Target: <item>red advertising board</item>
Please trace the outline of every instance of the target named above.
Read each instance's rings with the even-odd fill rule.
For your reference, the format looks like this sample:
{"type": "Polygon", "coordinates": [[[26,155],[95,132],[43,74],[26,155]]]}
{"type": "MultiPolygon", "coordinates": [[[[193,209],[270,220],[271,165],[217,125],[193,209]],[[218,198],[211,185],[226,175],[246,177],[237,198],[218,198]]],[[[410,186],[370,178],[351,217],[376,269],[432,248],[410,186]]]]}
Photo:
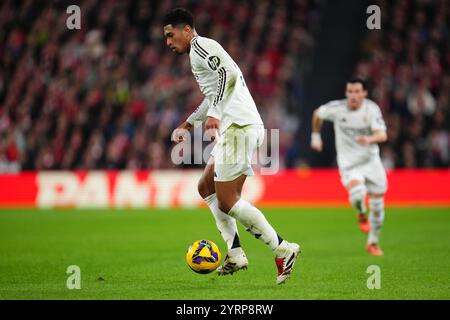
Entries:
{"type": "MultiPolygon", "coordinates": [[[[115,207],[194,207],[202,205],[202,200],[197,193],[197,182],[201,175],[201,170],[182,170],[178,171],[135,171],[28,172],[17,174],[0,174],[0,207],[88,207],[92,208],[115,207]]],[[[341,184],[337,170],[326,169],[324,170],[287,170],[274,175],[256,176],[248,179],[243,192],[246,199],[262,206],[324,206],[347,205],[347,193],[341,184]]],[[[450,206],[450,170],[395,170],[388,173],[389,187],[386,197],[386,204],[394,206],[450,206]]]]}

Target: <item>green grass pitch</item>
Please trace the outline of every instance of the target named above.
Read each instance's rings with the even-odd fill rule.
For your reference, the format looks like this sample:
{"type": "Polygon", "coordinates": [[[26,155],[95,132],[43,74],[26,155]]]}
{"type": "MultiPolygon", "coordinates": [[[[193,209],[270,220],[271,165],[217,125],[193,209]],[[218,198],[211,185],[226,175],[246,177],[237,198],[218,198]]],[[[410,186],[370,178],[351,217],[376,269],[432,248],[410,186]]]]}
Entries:
{"type": "Polygon", "coordinates": [[[271,251],[260,241],[255,239],[240,227],[241,241],[249,259],[249,269],[231,276],[219,277],[215,274],[199,275],[190,270],[185,261],[185,253],[189,244],[195,240],[205,238],[216,242],[225,256],[225,245],[215,226],[213,218],[207,209],[127,210],[8,210],[0,209],[0,299],[240,299],[450,299],[450,208],[387,208],[381,244],[386,256],[373,258],[364,251],[366,236],[357,229],[355,213],[349,208],[313,208],[279,209],[272,208],[263,210],[269,220],[281,236],[302,246],[302,253],[291,278],[282,287],[275,284],[276,270],[271,251]],[[67,277],[66,270],[69,265],[78,265],[81,270],[81,290],[69,290],[66,286],[67,277]],[[381,272],[381,290],[368,290],[366,281],[370,275],[366,271],[369,265],[379,265],[381,272]]]}

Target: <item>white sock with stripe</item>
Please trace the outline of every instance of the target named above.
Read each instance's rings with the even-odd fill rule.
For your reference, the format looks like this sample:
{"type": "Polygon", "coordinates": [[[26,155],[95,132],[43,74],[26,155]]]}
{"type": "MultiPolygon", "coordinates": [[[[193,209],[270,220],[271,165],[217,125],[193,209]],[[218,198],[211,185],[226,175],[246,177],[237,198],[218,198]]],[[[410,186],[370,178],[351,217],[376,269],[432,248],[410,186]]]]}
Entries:
{"type": "Polygon", "coordinates": [[[274,229],[269,223],[265,217],[262,212],[245,200],[241,198],[231,209],[228,214],[243,224],[247,231],[249,232],[257,238],[261,240],[267,245],[274,251],[278,248],[287,245],[287,242],[280,238],[274,229]]]}
{"type": "Polygon", "coordinates": [[[368,237],[368,244],[377,244],[379,241],[379,237],[382,225],[384,221],[385,212],[384,211],[384,198],[369,198],[369,204],[370,212],[369,219],[371,226],[370,231],[368,237]]]}
{"type": "Polygon", "coordinates": [[[217,227],[220,231],[221,235],[226,243],[228,248],[228,253],[232,249],[240,247],[238,231],[236,221],[237,220],[220,210],[218,204],[218,200],[216,194],[214,193],[204,199],[214,216],[216,223],[217,227]]]}
{"type": "Polygon", "coordinates": [[[349,200],[353,207],[357,209],[359,213],[366,213],[367,208],[366,207],[365,200],[367,192],[367,190],[364,184],[360,184],[356,186],[349,190],[349,200]]]}

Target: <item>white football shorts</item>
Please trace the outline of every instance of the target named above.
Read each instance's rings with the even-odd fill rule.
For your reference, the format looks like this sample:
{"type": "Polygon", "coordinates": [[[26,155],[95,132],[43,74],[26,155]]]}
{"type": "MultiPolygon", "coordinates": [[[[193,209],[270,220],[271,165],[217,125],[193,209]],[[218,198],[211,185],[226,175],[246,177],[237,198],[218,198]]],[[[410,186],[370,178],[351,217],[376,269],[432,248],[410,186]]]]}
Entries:
{"type": "Polygon", "coordinates": [[[262,144],[264,140],[264,126],[259,124],[253,124],[242,126],[235,124],[231,124],[220,136],[211,153],[214,158],[214,181],[232,181],[242,175],[252,176],[254,173],[251,165],[253,156],[257,150],[262,144]]]}
{"type": "Polygon", "coordinates": [[[374,157],[367,162],[347,168],[343,169],[339,168],[341,179],[342,184],[346,187],[350,181],[355,180],[360,181],[366,185],[367,189],[370,194],[383,194],[386,192],[388,185],[386,173],[383,165],[379,157],[374,157]]]}

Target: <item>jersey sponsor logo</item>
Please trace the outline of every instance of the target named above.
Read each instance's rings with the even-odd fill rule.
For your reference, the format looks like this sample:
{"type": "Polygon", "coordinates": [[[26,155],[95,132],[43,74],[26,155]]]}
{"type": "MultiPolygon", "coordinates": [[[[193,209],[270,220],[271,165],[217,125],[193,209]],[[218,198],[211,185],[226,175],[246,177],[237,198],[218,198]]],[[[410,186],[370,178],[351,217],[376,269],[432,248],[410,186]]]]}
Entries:
{"type": "Polygon", "coordinates": [[[354,137],[362,135],[369,135],[371,132],[370,128],[355,128],[339,126],[340,130],[346,135],[350,137],[354,137]]]}
{"type": "Polygon", "coordinates": [[[220,59],[216,56],[212,56],[208,58],[208,65],[213,71],[217,70],[217,69],[220,65],[220,59]]]}

